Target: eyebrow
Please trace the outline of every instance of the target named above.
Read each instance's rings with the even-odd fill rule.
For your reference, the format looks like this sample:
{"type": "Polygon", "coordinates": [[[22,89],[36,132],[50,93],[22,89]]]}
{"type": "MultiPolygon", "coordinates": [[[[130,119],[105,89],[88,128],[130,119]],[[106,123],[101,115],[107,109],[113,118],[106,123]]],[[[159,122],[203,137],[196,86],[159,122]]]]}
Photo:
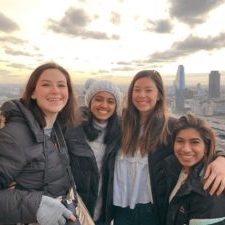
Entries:
{"type": "Polygon", "coordinates": [[[93,97],[104,98],[116,100],[115,99],[114,97],[105,97],[97,94],[93,97]]]}
{"type": "MultiPolygon", "coordinates": [[[[195,138],[191,138],[188,140],[203,140],[201,138],[197,137],[195,138]]],[[[176,139],[185,139],[185,138],[178,136],[176,136],[176,139]]]]}
{"type": "Polygon", "coordinates": [[[152,90],[153,86],[146,86],[142,87],[137,85],[137,87],[135,84],[134,88],[139,88],[146,89],[150,89],[151,88],[152,90]]]}
{"type": "MultiPolygon", "coordinates": [[[[61,80],[55,82],[59,83],[67,83],[67,81],[61,80]]],[[[40,82],[53,82],[50,80],[40,80],[40,82]]]]}

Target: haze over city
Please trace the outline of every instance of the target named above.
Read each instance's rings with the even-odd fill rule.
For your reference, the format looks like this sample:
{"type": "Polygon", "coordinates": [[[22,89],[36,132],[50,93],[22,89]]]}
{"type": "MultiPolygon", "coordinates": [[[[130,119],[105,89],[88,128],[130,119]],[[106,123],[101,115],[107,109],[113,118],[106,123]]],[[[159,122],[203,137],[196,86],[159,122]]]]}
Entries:
{"type": "Polygon", "coordinates": [[[179,63],[185,65],[186,78],[201,79],[203,83],[208,83],[208,75],[211,70],[219,70],[221,74],[221,84],[223,84],[225,67],[224,68],[225,48],[225,28],[222,22],[225,18],[225,0],[190,0],[186,1],[182,0],[141,0],[137,1],[123,0],[56,0],[31,0],[0,0],[0,43],[1,47],[0,56],[0,83],[17,83],[25,82],[32,70],[40,64],[49,61],[54,61],[62,65],[69,71],[76,82],[83,82],[89,78],[106,78],[121,82],[125,82],[138,71],[144,69],[157,69],[168,82],[172,83],[179,63]]]}

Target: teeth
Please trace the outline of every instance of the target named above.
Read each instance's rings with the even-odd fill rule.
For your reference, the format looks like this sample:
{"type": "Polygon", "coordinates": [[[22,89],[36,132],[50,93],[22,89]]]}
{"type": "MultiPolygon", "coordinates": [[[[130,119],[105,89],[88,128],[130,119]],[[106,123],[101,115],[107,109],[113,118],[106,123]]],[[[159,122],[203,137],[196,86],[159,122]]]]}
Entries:
{"type": "Polygon", "coordinates": [[[57,98],[49,98],[48,100],[53,101],[57,101],[61,99],[57,98]]]}

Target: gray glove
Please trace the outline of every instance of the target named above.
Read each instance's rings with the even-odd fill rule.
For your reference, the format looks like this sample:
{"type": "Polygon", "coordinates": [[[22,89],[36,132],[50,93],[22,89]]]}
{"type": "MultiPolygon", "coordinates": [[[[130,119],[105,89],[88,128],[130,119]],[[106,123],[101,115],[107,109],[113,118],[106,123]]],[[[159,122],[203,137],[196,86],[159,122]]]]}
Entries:
{"type": "Polygon", "coordinates": [[[39,208],[37,212],[37,222],[41,225],[65,225],[67,218],[68,220],[72,213],[72,212],[65,207],[59,200],[46,196],[42,196],[42,199],[39,208]]]}

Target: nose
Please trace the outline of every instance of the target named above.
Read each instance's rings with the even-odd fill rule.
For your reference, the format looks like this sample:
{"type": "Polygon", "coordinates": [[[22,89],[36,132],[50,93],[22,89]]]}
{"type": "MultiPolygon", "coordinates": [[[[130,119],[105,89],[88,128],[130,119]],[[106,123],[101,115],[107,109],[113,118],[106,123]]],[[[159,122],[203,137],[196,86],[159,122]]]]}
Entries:
{"type": "Polygon", "coordinates": [[[140,91],[139,93],[139,97],[145,97],[145,91],[140,91]]]}
{"type": "Polygon", "coordinates": [[[190,144],[188,143],[184,143],[182,147],[182,151],[185,152],[190,152],[191,150],[190,144]]]}
{"type": "Polygon", "coordinates": [[[100,105],[102,108],[107,108],[108,106],[108,102],[105,100],[103,100],[100,105]]]}
{"type": "Polygon", "coordinates": [[[54,93],[58,93],[59,91],[59,87],[57,85],[53,85],[51,91],[54,93]]]}

